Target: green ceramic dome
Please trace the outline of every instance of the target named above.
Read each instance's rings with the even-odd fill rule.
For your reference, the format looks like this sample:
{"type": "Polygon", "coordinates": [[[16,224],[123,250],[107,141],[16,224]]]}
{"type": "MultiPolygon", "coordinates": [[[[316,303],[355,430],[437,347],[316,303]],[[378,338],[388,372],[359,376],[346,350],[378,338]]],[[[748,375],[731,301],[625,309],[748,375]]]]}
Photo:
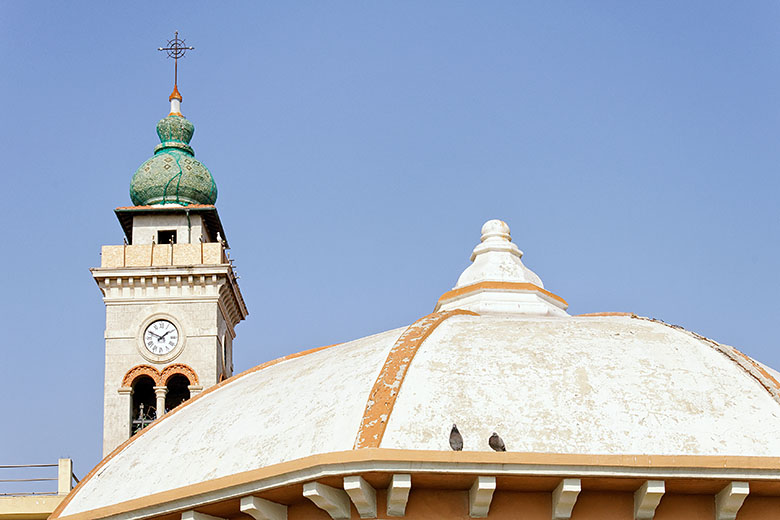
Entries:
{"type": "Polygon", "coordinates": [[[157,123],[157,133],[162,143],[156,146],[154,156],[143,163],[136,171],[131,181],[130,194],[132,201],[135,205],[170,204],[214,204],[217,198],[217,187],[209,170],[200,162],[194,158],[194,151],[189,144],[194,132],[194,125],[180,114],[172,113],[157,123]]]}

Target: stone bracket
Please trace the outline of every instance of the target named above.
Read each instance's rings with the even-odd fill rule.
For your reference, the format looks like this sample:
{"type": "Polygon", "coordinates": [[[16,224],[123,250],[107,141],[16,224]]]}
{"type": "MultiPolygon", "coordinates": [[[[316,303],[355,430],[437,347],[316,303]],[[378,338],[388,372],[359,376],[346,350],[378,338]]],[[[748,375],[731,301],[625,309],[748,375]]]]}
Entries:
{"type": "Polygon", "coordinates": [[[405,510],[411,488],[411,474],[396,474],[392,476],[392,480],[387,492],[387,515],[394,517],[401,517],[405,516],[405,510]]]}
{"type": "Polygon", "coordinates": [[[469,492],[469,515],[473,518],[487,518],[493,495],[496,488],[496,481],[495,477],[490,476],[478,476],[475,480],[469,492]]]}
{"type": "Polygon", "coordinates": [[[369,484],[360,476],[346,476],[343,482],[344,489],[347,493],[355,506],[361,518],[377,518],[376,490],[369,484]]]}
{"type": "Polygon", "coordinates": [[[749,493],[749,486],[748,482],[733,481],[726,486],[715,496],[716,514],[716,520],[735,520],[738,512],[749,493]]]}
{"type": "Polygon", "coordinates": [[[325,511],[335,520],[349,520],[351,516],[350,498],[345,491],[316,482],[310,482],[303,485],[303,496],[311,500],[316,506],[325,511]]]}
{"type": "Polygon", "coordinates": [[[287,520],[287,506],[273,502],[254,496],[244,496],[240,502],[240,511],[250,516],[256,520],[287,520]]]}
{"type": "Polygon", "coordinates": [[[567,520],[571,518],[573,509],[581,489],[581,479],[571,478],[569,479],[563,479],[552,494],[552,520],[567,520]]]}
{"type": "Polygon", "coordinates": [[[647,480],[634,494],[634,516],[635,520],[653,520],[656,508],[665,492],[665,485],[664,481],[654,480],[647,480]]]}
{"type": "Polygon", "coordinates": [[[217,517],[192,510],[182,512],[181,520],[227,520],[220,517],[217,517]]]}

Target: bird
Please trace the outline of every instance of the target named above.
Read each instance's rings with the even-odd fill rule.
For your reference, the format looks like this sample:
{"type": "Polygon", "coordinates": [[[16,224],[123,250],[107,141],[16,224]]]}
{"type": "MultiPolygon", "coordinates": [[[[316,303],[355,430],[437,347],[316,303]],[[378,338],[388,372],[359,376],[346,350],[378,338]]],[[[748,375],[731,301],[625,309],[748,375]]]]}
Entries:
{"type": "Polygon", "coordinates": [[[503,452],[507,450],[504,442],[499,435],[494,431],[489,439],[489,446],[495,451],[499,451],[503,452]]]}
{"type": "Polygon", "coordinates": [[[463,447],[463,439],[456,425],[457,424],[453,424],[450,434],[449,441],[450,447],[455,451],[462,451],[463,447]]]}

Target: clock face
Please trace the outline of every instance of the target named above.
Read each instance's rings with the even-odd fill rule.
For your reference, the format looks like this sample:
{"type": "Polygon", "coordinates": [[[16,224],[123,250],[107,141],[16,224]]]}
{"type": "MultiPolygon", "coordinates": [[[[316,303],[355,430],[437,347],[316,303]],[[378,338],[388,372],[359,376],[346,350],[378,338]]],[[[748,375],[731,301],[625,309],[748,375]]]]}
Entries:
{"type": "Polygon", "coordinates": [[[179,333],[174,324],[167,320],[161,319],[153,322],[146,328],[143,338],[144,344],[148,351],[157,355],[164,355],[169,353],[179,344],[179,333]]]}

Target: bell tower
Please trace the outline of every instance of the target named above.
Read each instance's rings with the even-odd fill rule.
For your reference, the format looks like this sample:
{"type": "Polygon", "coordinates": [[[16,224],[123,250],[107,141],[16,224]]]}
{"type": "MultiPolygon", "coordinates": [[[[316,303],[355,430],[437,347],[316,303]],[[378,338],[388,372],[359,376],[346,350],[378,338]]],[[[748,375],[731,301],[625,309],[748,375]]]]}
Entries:
{"type": "MultiPolygon", "coordinates": [[[[248,315],[234,270],[227,255],[228,242],[216,208],[217,188],[210,171],[195,158],[190,142],[194,131],[194,125],[182,115],[180,109],[182,99],[176,84],[170,98],[171,113],[156,124],[161,143],[154,149],[154,155],[139,167],[131,180],[130,193],[133,206],[116,208],[115,212],[125,236],[123,245],[103,245],[100,266],[90,270],[102,293],[106,308],[103,453],[107,454],[139,430],[194,395],[233,374],[232,349],[236,325],[248,315]]],[[[177,36],[168,47],[184,48],[177,36]]]]}

